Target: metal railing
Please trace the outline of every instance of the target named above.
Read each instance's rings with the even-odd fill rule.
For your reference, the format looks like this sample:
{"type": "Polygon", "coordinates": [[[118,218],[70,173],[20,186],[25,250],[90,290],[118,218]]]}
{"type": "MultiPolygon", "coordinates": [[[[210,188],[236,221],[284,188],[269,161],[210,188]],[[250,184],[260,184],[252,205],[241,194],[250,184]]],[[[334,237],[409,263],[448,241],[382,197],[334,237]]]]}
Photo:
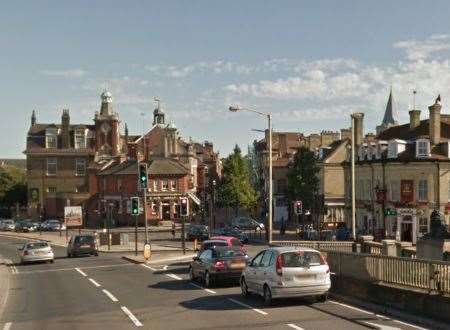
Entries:
{"type": "Polygon", "coordinates": [[[450,294],[450,262],[445,262],[387,256],[362,253],[350,253],[330,250],[326,251],[328,263],[332,272],[339,276],[343,276],[371,282],[379,282],[427,290],[430,292],[436,292],[450,294]]]}
{"type": "Polygon", "coordinates": [[[273,241],[271,245],[278,246],[297,246],[311,248],[318,250],[325,251],[335,251],[348,252],[352,252],[353,242],[349,241],[273,241]]]}

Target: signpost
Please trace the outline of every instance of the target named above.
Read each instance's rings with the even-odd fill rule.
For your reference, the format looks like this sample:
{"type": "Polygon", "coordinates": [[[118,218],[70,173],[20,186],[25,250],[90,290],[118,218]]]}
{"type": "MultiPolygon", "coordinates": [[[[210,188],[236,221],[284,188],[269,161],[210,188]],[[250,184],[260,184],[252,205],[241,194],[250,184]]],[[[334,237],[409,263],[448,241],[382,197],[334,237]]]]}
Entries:
{"type": "Polygon", "coordinates": [[[68,231],[69,227],[81,227],[83,223],[83,214],[82,207],[80,206],[65,206],[64,209],[64,220],[66,227],[66,242],[68,239],[68,231]]]}
{"type": "Polygon", "coordinates": [[[189,215],[189,201],[187,197],[180,197],[180,215],[182,219],[181,236],[182,234],[182,244],[183,254],[186,254],[185,235],[185,220],[189,215]]]}
{"type": "Polygon", "coordinates": [[[131,197],[131,213],[135,218],[135,254],[137,257],[138,253],[138,217],[140,213],[139,201],[139,197],[131,197]]]}

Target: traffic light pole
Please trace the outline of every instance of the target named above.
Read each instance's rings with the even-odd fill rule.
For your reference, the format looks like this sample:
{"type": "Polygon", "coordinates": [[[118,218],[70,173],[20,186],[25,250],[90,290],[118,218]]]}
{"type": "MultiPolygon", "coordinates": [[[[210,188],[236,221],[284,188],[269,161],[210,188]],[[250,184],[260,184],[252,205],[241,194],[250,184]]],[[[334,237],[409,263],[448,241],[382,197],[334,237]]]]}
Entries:
{"type": "Polygon", "coordinates": [[[143,211],[145,227],[145,244],[149,244],[148,224],[147,219],[147,190],[146,188],[141,190],[143,190],[143,211]]]}
{"type": "Polygon", "coordinates": [[[138,218],[139,217],[135,216],[135,256],[139,255],[138,254],[138,218]]]}
{"type": "Polygon", "coordinates": [[[186,217],[184,216],[182,216],[182,223],[181,232],[182,238],[181,236],[182,245],[183,255],[187,254],[186,253],[186,249],[185,234],[185,221],[186,217]]]}

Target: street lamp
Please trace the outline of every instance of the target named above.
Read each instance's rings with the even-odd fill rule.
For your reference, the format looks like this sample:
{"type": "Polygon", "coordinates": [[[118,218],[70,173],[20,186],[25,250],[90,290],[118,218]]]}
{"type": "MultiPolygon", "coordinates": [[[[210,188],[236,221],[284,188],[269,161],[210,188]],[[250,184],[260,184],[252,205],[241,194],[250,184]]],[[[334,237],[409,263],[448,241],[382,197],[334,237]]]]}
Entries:
{"type": "Polygon", "coordinates": [[[246,111],[255,113],[260,115],[266,117],[268,121],[269,139],[268,152],[269,150],[269,194],[268,199],[269,209],[268,213],[269,237],[269,244],[273,243],[272,242],[272,227],[273,223],[272,218],[273,199],[272,184],[272,134],[271,117],[271,113],[266,113],[247,108],[242,108],[237,105],[229,105],[229,111],[233,112],[246,111]]]}

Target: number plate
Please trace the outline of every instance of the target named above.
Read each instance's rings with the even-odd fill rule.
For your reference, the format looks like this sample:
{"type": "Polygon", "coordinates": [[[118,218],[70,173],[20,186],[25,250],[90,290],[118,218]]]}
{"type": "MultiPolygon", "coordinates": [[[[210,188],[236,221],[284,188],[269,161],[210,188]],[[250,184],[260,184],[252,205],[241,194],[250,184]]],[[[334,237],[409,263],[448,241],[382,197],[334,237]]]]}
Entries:
{"type": "Polygon", "coordinates": [[[91,246],[89,245],[82,245],[79,247],[84,248],[88,248],[91,246]]]}
{"type": "Polygon", "coordinates": [[[231,269],[241,269],[245,267],[245,264],[243,263],[232,263],[230,266],[231,269]]]}

